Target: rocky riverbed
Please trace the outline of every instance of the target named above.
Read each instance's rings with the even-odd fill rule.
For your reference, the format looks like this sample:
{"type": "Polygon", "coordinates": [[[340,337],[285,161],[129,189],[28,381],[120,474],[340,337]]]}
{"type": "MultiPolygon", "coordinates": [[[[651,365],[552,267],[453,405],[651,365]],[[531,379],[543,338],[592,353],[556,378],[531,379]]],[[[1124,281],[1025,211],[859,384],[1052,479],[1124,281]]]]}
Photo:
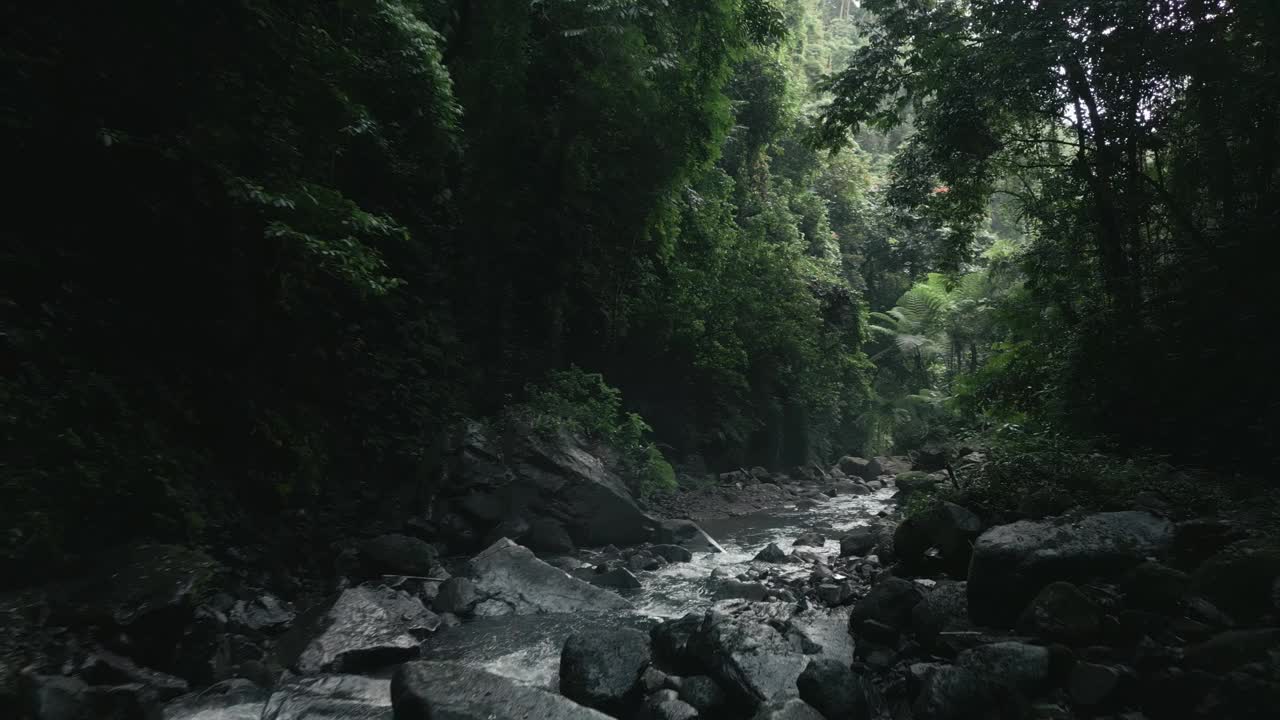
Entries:
{"type": "Polygon", "coordinates": [[[397,531],[354,540],[336,552],[332,592],[311,596],[198,551],[167,545],[140,545],[105,554],[94,569],[63,582],[0,597],[0,705],[37,719],[283,720],[287,718],[621,718],[625,720],[921,718],[1267,718],[1280,703],[1280,544],[1221,520],[1130,509],[993,523],[959,504],[937,502],[903,520],[898,501],[950,481],[929,458],[845,458],[832,468],[804,467],[777,474],[758,467],[725,473],[701,488],[641,511],[599,455],[566,437],[554,442],[489,438],[474,427],[459,445],[452,493],[397,531]]]}

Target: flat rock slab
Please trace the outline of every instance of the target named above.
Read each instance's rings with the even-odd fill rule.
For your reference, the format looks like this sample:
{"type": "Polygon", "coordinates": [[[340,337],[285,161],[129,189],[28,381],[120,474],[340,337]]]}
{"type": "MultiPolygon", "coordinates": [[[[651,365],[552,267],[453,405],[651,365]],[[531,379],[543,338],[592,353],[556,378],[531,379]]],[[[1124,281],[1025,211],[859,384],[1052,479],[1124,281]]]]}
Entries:
{"type": "Polygon", "coordinates": [[[449,662],[412,662],[399,667],[390,683],[395,720],[609,720],[609,716],[577,704],[567,698],[542,690],[517,684],[512,680],[480,670],[449,662]]]}
{"type": "Polygon", "coordinates": [[[484,599],[476,613],[489,615],[510,614],[602,612],[630,609],[633,605],[616,594],[575,578],[535,557],[531,551],[503,537],[471,560],[469,573],[474,580],[477,594],[484,599]]]}

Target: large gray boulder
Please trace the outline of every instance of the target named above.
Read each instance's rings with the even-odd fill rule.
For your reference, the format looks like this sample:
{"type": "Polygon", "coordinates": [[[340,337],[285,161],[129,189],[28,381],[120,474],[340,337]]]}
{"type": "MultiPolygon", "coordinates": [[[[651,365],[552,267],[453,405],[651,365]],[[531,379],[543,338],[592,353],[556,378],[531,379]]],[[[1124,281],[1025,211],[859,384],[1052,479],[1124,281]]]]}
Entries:
{"type": "Polygon", "coordinates": [[[809,658],[801,653],[780,633],[770,625],[744,620],[737,620],[716,612],[708,612],[691,642],[701,667],[720,684],[735,705],[754,710],[764,703],[797,695],[796,681],[808,663],[809,658]]]}
{"type": "Polygon", "coordinates": [[[604,612],[631,608],[631,604],[616,594],[573,577],[535,557],[531,551],[504,538],[470,559],[468,574],[473,579],[476,594],[483,599],[476,611],[480,614],[518,614],[604,612]]]}
{"type": "Polygon", "coordinates": [[[980,536],[974,546],[967,587],[970,615],[974,622],[983,625],[1010,627],[1017,621],[1019,614],[1044,586],[1056,580],[1077,582],[1096,577],[1117,575],[1150,557],[1163,555],[1171,546],[1174,526],[1168,521],[1140,510],[1091,514],[1074,522],[1061,519],[1049,521],[1023,521],[991,528],[980,536]]]}
{"type": "Polygon", "coordinates": [[[957,659],[957,665],[968,669],[989,683],[1031,695],[1037,692],[1048,683],[1050,671],[1050,653],[1047,648],[1014,641],[982,645],[960,653],[957,659]]]}
{"type": "Polygon", "coordinates": [[[449,460],[447,487],[452,496],[446,504],[467,515],[478,527],[482,536],[502,523],[504,518],[528,518],[531,544],[548,551],[560,551],[575,546],[630,545],[650,540],[657,522],[642,512],[612,464],[603,459],[610,454],[567,431],[541,432],[524,422],[509,422],[502,432],[471,420],[455,435],[453,452],[449,460]]]}
{"type": "Polygon", "coordinates": [[[449,662],[412,662],[402,665],[395,673],[391,682],[391,696],[396,720],[566,720],[609,720],[609,716],[578,704],[567,698],[542,690],[518,684],[509,679],[480,670],[449,662]]]}
{"type": "Polygon", "coordinates": [[[862,623],[870,621],[902,631],[910,625],[913,610],[925,597],[923,590],[916,584],[903,578],[889,577],[874,585],[868,594],[856,603],[850,617],[850,631],[856,634],[860,631],[862,623]]]}
{"type": "Polygon", "coordinates": [[[388,680],[348,675],[329,675],[303,678],[286,683],[272,693],[260,720],[308,720],[314,718],[342,718],[346,720],[389,720],[393,718],[388,680]]]}
{"type": "Polygon", "coordinates": [[[344,591],[313,611],[281,640],[280,653],[283,664],[305,674],[359,672],[418,658],[421,641],[440,626],[441,620],[418,600],[402,592],[383,587],[358,586],[344,591]]]}
{"type": "Polygon", "coordinates": [[[362,541],[356,545],[359,574],[364,577],[376,577],[382,575],[430,576],[438,563],[438,553],[436,548],[417,538],[400,534],[387,534],[362,541]]]}
{"type": "Polygon", "coordinates": [[[913,704],[911,716],[919,720],[968,720],[985,716],[985,711],[992,701],[990,686],[979,675],[964,667],[949,665],[926,668],[921,684],[921,688],[913,704]]]}
{"type": "Polygon", "coordinates": [[[865,718],[869,716],[866,684],[862,678],[852,672],[849,663],[826,659],[816,659],[811,661],[797,680],[797,686],[801,699],[817,710],[824,718],[865,718]]]}
{"type": "Polygon", "coordinates": [[[638,700],[642,690],[640,680],[651,660],[650,641],[646,634],[634,629],[595,629],[571,635],[565,642],[560,659],[560,690],[563,695],[579,703],[613,714],[621,712],[638,700]]]}
{"type": "Polygon", "coordinates": [[[864,458],[853,456],[844,456],[839,460],[838,467],[846,476],[855,477],[868,481],[877,479],[875,475],[871,473],[871,467],[872,462],[864,458]]]}

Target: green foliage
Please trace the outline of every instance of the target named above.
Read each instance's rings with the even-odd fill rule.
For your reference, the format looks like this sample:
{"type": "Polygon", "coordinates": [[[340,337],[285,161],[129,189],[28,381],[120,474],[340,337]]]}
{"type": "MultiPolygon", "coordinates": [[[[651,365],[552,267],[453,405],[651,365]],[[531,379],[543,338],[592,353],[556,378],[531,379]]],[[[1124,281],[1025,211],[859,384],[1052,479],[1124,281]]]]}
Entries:
{"type": "Polygon", "coordinates": [[[630,484],[640,497],[646,498],[656,493],[670,493],[677,487],[674,470],[656,446],[646,439],[651,429],[637,413],[623,412],[621,392],[605,383],[603,375],[572,369],[552,372],[545,382],[527,387],[527,401],[515,412],[530,422],[537,431],[548,432],[565,430],[607,443],[619,454],[630,484]]]}

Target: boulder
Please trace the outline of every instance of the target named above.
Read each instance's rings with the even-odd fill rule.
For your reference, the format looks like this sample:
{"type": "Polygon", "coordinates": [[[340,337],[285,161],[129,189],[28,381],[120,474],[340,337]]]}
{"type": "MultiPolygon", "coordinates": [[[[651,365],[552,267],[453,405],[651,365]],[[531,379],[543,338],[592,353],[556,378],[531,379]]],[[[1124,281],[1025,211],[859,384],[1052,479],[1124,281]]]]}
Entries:
{"type": "Polygon", "coordinates": [[[485,599],[487,614],[503,613],[502,606],[506,606],[506,612],[518,614],[600,612],[629,609],[632,604],[613,593],[572,577],[535,557],[531,551],[504,538],[469,560],[468,575],[473,578],[477,593],[485,599]]]}
{"type": "Polygon", "coordinates": [[[846,580],[838,582],[833,581],[820,584],[816,589],[816,593],[820,601],[828,607],[835,607],[845,604],[854,594],[854,584],[850,581],[846,580]]]}
{"type": "Polygon", "coordinates": [[[358,576],[365,578],[374,578],[385,575],[430,576],[432,569],[438,564],[438,553],[435,547],[417,538],[400,534],[387,534],[359,542],[356,547],[358,560],[358,576]]]}
{"type": "Polygon", "coordinates": [[[628,568],[618,566],[599,573],[592,574],[587,581],[598,587],[622,589],[634,589],[642,586],[641,582],[628,568]]]}
{"type": "Polygon", "coordinates": [[[609,716],[578,704],[567,698],[543,690],[521,685],[507,678],[451,662],[411,662],[398,667],[391,681],[391,696],[395,720],[564,720],[608,720],[609,716]]]}
{"type": "Polygon", "coordinates": [[[451,577],[440,585],[436,598],[433,603],[433,607],[436,612],[463,615],[470,613],[477,602],[481,599],[472,580],[466,577],[451,577]]]}
{"type": "Polygon", "coordinates": [[[388,680],[351,675],[329,675],[296,679],[281,686],[271,694],[260,720],[302,720],[306,718],[341,718],[349,720],[393,720],[388,680]]]}
{"type": "Polygon", "coordinates": [[[720,613],[708,612],[692,641],[692,647],[701,667],[725,690],[734,705],[747,709],[755,709],[761,705],[796,693],[795,681],[807,665],[808,658],[792,646],[783,635],[770,625],[743,620],[732,619],[720,613]]]}
{"type": "Polygon", "coordinates": [[[1074,585],[1066,582],[1054,582],[1044,587],[1026,608],[1020,617],[1017,626],[1019,632],[1074,646],[1089,645],[1095,641],[1101,629],[1103,617],[1101,609],[1074,585]]]}
{"type": "Polygon", "coordinates": [[[751,720],[824,720],[822,715],[812,707],[798,698],[787,699],[775,701],[761,707],[751,720]]]}
{"type": "Polygon", "coordinates": [[[888,577],[872,587],[869,593],[855,604],[850,617],[850,631],[856,633],[861,622],[871,620],[897,630],[906,629],[910,625],[913,608],[924,599],[924,593],[918,585],[906,579],[895,577],[888,577]]]}
{"type": "Polygon", "coordinates": [[[939,502],[924,511],[908,518],[899,525],[894,534],[894,545],[897,559],[910,570],[925,570],[931,562],[927,555],[931,549],[936,549],[941,557],[941,569],[954,577],[962,578],[967,575],[973,543],[984,528],[981,521],[973,512],[951,502],[939,502]]]}
{"type": "Polygon", "coordinates": [[[530,548],[541,552],[552,553],[572,553],[576,549],[574,543],[565,527],[559,522],[550,518],[535,518],[530,524],[530,528],[525,541],[530,548]]]}
{"type": "Polygon", "coordinates": [[[214,685],[197,692],[179,697],[166,704],[163,710],[164,720],[261,720],[271,692],[247,680],[241,679],[231,679],[214,685]]]}
{"type": "Polygon", "coordinates": [[[867,480],[875,479],[885,475],[894,476],[911,471],[912,465],[910,458],[903,456],[876,456],[868,467],[867,472],[873,475],[867,480]]]}
{"type": "Polygon", "coordinates": [[[80,662],[78,672],[79,677],[92,685],[136,685],[146,690],[149,694],[162,701],[170,700],[187,692],[190,688],[186,680],[140,666],[128,658],[103,649],[95,649],[80,662]]]}
{"type": "Polygon", "coordinates": [[[566,431],[546,434],[527,426],[511,426],[505,439],[504,456],[516,486],[513,497],[521,497],[536,492],[537,506],[543,509],[543,516],[558,518],[571,538],[578,546],[631,545],[649,540],[655,522],[641,511],[619,476],[578,438],[566,431]]]}
{"type": "Polygon", "coordinates": [[[1236,630],[1220,633],[1199,644],[1187,648],[1185,655],[1185,662],[1188,667],[1210,671],[1225,672],[1246,664],[1266,660],[1270,654],[1280,650],[1280,629],[1274,628],[1265,629],[1236,630]]]}
{"type": "Polygon", "coordinates": [[[917,640],[930,647],[943,631],[963,631],[971,627],[968,616],[966,581],[955,582],[939,582],[911,611],[911,629],[915,632],[917,640]]]}
{"type": "Polygon", "coordinates": [[[991,693],[987,684],[971,670],[958,666],[943,665],[927,667],[920,678],[920,690],[912,706],[912,717],[917,720],[968,720],[985,716],[984,712],[991,701],[991,693]]]}
{"type": "Polygon", "coordinates": [[[756,602],[764,601],[769,593],[769,588],[760,582],[745,582],[730,578],[719,582],[716,586],[714,596],[716,600],[741,599],[756,602]]]}
{"type": "Polygon", "coordinates": [[[203,553],[175,545],[139,544],[104,552],[93,559],[90,574],[51,589],[50,602],[54,622],[96,626],[104,630],[117,630],[128,641],[120,645],[130,656],[148,666],[167,669],[175,663],[176,648],[185,628],[192,623],[200,597],[214,586],[222,571],[221,565],[203,553]]]}
{"type": "Polygon", "coordinates": [[[288,603],[269,593],[263,593],[249,600],[237,601],[229,614],[230,621],[234,627],[252,632],[265,633],[274,633],[287,629],[293,622],[296,617],[296,612],[288,603]]]}
{"type": "Polygon", "coordinates": [[[421,641],[439,626],[440,619],[418,601],[404,593],[383,587],[358,586],[344,591],[311,612],[280,641],[281,663],[304,674],[331,672],[358,672],[386,666],[418,657],[421,641]]]}
{"type": "Polygon", "coordinates": [[[704,613],[690,613],[681,618],[668,620],[654,626],[649,630],[654,654],[666,666],[678,673],[686,673],[697,674],[699,665],[694,640],[700,631],[705,617],[704,613]]]}
{"type": "Polygon", "coordinates": [[[853,673],[848,663],[825,659],[815,659],[810,662],[797,680],[797,688],[801,699],[818,711],[824,718],[861,719],[869,716],[866,686],[862,678],[853,673]]]}
{"type": "Polygon", "coordinates": [[[1232,544],[1205,561],[1193,574],[1194,590],[1239,621],[1251,622],[1276,609],[1273,596],[1273,587],[1280,575],[1280,542],[1273,540],[1248,540],[1232,544]]]}
{"type": "Polygon", "coordinates": [[[1120,588],[1129,607],[1156,611],[1174,610],[1182,601],[1190,586],[1190,577],[1185,573],[1154,561],[1148,561],[1136,566],[1126,574],[1122,580],[1120,588]]]}
{"type": "Polygon", "coordinates": [[[662,544],[674,544],[695,552],[712,552],[721,553],[725,550],[699,526],[694,521],[677,519],[660,520],[653,534],[653,541],[662,544]]]}
{"type": "Polygon", "coordinates": [[[926,473],[918,471],[908,471],[895,475],[893,483],[903,497],[927,492],[931,492],[949,481],[944,473],[926,473]]]}
{"type": "Polygon", "coordinates": [[[912,469],[928,472],[940,471],[947,467],[949,459],[949,453],[945,448],[932,447],[918,449],[911,454],[912,462],[912,469]]]}
{"type": "Polygon", "coordinates": [[[571,635],[565,642],[560,659],[560,690],[563,695],[581,704],[614,714],[621,712],[638,699],[642,690],[640,681],[642,674],[651,661],[650,640],[646,634],[634,629],[605,630],[596,629],[571,635]]]}
{"type": "Polygon", "coordinates": [[[637,720],[694,720],[699,717],[698,711],[686,702],[675,697],[675,693],[665,689],[646,698],[637,717],[637,720]]]}
{"type": "Polygon", "coordinates": [[[788,561],[788,555],[775,543],[771,543],[760,551],[753,559],[755,561],[774,563],[784,563],[788,561]]]}
{"type": "Polygon", "coordinates": [[[669,676],[665,673],[655,667],[650,666],[644,670],[641,676],[641,685],[642,689],[646,694],[655,692],[660,689],[666,687],[669,676]]]}
{"type": "Polygon", "coordinates": [[[1072,702],[1078,705],[1090,707],[1102,704],[1114,695],[1121,682],[1123,676],[1119,669],[1108,665],[1089,662],[1078,662],[1072,667],[1068,688],[1072,702]]]}
{"type": "Polygon", "coordinates": [[[1151,557],[1166,552],[1172,540],[1172,524],[1166,520],[1138,510],[1089,515],[1077,521],[1021,521],[989,529],[980,536],[974,546],[968,579],[969,609],[974,622],[983,625],[1010,627],[1019,614],[1044,586],[1056,580],[1079,581],[1121,573],[1151,557]]]}
{"type": "Polygon", "coordinates": [[[695,709],[700,715],[713,715],[727,704],[727,698],[725,692],[713,678],[703,675],[696,675],[682,679],[681,685],[678,691],[680,699],[695,709]]]}
{"type": "Polygon", "coordinates": [[[637,572],[657,570],[665,565],[666,561],[654,554],[645,550],[641,550],[630,555],[627,559],[627,564],[630,569],[637,572]]]}
{"type": "Polygon", "coordinates": [[[689,549],[678,545],[670,544],[657,544],[650,548],[651,552],[663,558],[668,562],[690,562],[694,556],[689,549]]]}
{"type": "Polygon", "coordinates": [[[839,469],[847,476],[861,478],[865,480],[874,480],[876,476],[869,473],[869,468],[872,462],[866,459],[854,456],[844,456],[839,460],[838,465],[839,469]]]}
{"type": "Polygon", "coordinates": [[[866,526],[853,529],[840,540],[840,557],[862,556],[871,552],[878,543],[880,535],[880,528],[875,526],[866,526]]]}
{"type": "Polygon", "coordinates": [[[802,534],[793,541],[793,546],[799,547],[804,546],[821,547],[825,545],[826,539],[821,533],[815,532],[807,532],[802,534]]]}
{"type": "Polygon", "coordinates": [[[961,652],[957,658],[957,665],[969,670],[988,683],[1032,695],[1047,685],[1050,674],[1050,654],[1048,648],[1011,641],[983,645],[961,652]]]}
{"type": "Polygon", "coordinates": [[[835,496],[843,495],[846,496],[861,496],[870,494],[872,492],[870,488],[861,482],[857,482],[850,480],[840,480],[832,484],[829,494],[835,496]]]}

